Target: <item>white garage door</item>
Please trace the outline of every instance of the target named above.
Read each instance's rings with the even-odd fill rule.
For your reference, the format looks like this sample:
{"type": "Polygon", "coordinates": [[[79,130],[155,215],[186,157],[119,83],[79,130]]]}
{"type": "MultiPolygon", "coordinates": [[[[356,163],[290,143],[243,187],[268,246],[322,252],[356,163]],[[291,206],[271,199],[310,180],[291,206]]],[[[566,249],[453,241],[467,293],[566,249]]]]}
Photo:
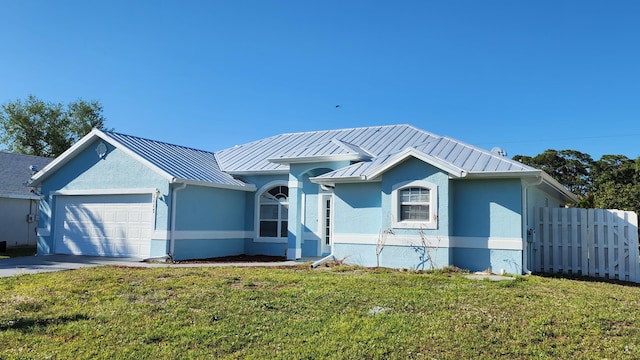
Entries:
{"type": "Polygon", "coordinates": [[[151,202],[151,194],[145,195],[121,195],[59,196],[56,200],[55,253],[64,254],[145,258],[150,256],[150,242],[153,226],[153,210],[151,202]]]}

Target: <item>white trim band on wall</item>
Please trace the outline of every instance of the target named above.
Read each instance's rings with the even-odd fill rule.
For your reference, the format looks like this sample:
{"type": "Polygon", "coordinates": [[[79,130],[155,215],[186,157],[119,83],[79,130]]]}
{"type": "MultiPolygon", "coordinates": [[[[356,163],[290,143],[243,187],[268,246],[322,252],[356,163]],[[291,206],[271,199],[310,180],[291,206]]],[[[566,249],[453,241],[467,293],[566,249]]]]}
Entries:
{"type": "MultiPolygon", "coordinates": [[[[242,239],[249,239],[253,238],[253,231],[238,231],[211,230],[207,231],[174,231],[174,240],[222,240],[235,239],[233,240],[242,239]]],[[[169,240],[169,231],[157,231],[153,231],[152,240],[169,240]]]]}
{"type": "MultiPolygon", "coordinates": [[[[522,239],[517,238],[479,237],[459,237],[437,236],[424,236],[428,247],[453,248],[471,248],[501,250],[523,250],[522,239]]],[[[333,234],[333,244],[360,244],[375,245],[378,240],[379,234],[333,234]]],[[[384,243],[390,246],[423,246],[422,239],[420,235],[389,235],[386,236],[384,243]]]]}
{"type": "Polygon", "coordinates": [[[66,190],[62,190],[52,191],[49,195],[56,196],[70,196],[93,195],[125,195],[148,194],[152,194],[160,192],[157,188],[144,188],[140,189],[132,188],[130,189],[108,189],[66,190]]]}

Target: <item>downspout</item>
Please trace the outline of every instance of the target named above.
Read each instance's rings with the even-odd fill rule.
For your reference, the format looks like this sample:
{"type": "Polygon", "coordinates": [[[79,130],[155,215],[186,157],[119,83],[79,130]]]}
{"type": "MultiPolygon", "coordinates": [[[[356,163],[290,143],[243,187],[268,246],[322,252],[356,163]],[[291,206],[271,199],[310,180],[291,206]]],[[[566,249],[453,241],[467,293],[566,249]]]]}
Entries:
{"type": "Polygon", "coordinates": [[[523,268],[522,270],[524,274],[531,274],[531,270],[529,270],[529,257],[531,248],[531,244],[528,240],[528,235],[529,231],[528,226],[528,209],[529,205],[528,198],[528,194],[529,188],[539,185],[544,181],[540,174],[535,182],[531,183],[526,183],[523,188],[522,195],[522,204],[523,208],[522,215],[522,225],[523,247],[523,268]]]}
{"type": "Polygon", "coordinates": [[[184,189],[187,185],[186,183],[182,183],[180,186],[175,188],[172,193],[171,208],[171,212],[170,245],[170,249],[168,255],[169,259],[173,261],[175,246],[175,242],[176,220],[177,196],[177,192],[184,189]]]}
{"type": "Polygon", "coordinates": [[[332,248],[331,253],[327,256],[314,262],[311,264],[311,268],[316,268],[321,265],[329,261],[335,261],[335,257],[333,251],[333,246],[330,248],[332,248]]]}

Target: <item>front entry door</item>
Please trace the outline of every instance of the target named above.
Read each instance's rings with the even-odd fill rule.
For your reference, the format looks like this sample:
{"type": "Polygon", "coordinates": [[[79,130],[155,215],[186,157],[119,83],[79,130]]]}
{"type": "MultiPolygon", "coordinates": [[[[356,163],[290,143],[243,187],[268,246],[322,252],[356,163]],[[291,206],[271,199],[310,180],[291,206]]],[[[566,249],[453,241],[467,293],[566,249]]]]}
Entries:
{"type": "Polygon", "coordinates": [[[323,256],[327,255],[331,253],[332,240],[333,214],[333,194],[321,194],[320,197],[321,204],[320,205],[319,233],[320,237],[320,254],[323,256]]]}

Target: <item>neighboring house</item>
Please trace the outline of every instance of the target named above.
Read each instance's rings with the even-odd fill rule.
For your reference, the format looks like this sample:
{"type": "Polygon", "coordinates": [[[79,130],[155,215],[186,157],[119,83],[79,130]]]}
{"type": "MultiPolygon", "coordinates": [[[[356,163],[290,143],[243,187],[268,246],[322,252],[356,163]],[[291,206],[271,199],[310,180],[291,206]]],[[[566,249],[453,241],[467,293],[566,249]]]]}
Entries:
{"type": "Polygon", "coordinates": [[[380,266],[402,268],[420,268],[455,266],[472,270],[491,270],[519,273],[528,269],[528,234],[533,222],[533,207],[557,207],[576,201],[576,197],[542,171],[450,138],[438,136],[408,125],[393,125],[278,135],[213,153],[107,131],[94,130],[34,177],[31,182],[44,196],[41,206],[38,248],[40,254],[56,253],[138,257],[145,258],[169,255],[178,260],[245,254],[280,255],[291,259],[332,255],[347,262],[367,266],[376,266],[376,244],[382,239],[386,241],[379,255],[380,266]]]}
{"type": "Polygon", "coordinates": [[[50,163],[53,159],[35,156],[0,152],[0,242],[6,242],[6,247],[27,246],[36,246],[36,231],[39,202],[39,196],[31,192],[27,184],[34,172],[50,163]]]}

